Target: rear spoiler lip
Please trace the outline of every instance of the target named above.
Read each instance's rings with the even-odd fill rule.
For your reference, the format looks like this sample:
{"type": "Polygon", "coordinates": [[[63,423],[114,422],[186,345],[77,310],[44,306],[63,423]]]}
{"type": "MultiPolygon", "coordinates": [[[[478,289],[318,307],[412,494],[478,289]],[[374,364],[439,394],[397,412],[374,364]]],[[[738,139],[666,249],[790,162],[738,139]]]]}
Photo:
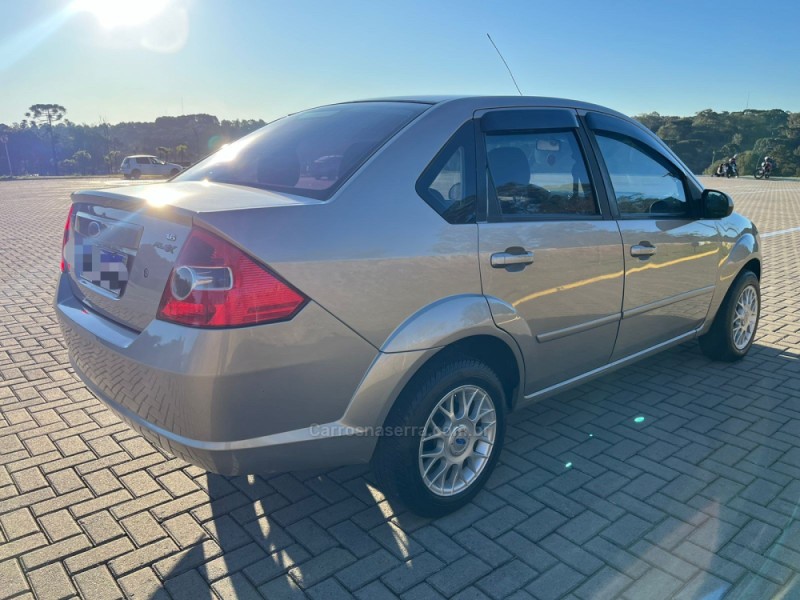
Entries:
{"type": "Polygon", "coordinates": [[[146,212],[157,215],[161,218],[177,223],[191,226],[194,218],[198,213],[184,207],[179,207],[169,204],[156,204],[142,197],[121,193],[117,193],[112,190],[82,190],[71,193],[72,204],[82,203],[98,204],[112,208],[133,212],[146,212]]]}

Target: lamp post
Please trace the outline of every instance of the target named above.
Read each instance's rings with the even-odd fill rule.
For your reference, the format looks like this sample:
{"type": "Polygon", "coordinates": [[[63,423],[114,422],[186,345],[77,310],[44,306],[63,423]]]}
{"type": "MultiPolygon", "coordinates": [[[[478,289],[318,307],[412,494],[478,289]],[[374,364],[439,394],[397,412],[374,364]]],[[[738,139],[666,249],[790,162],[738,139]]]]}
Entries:
{"type": "Polygon", "coordinates": [[[6,156],[7,157],[9,172],[9,176],[13,176],[12,167],[8,150],[8,136],[4,134],[0,136],[0,141],[4,144],[6,156]]]}

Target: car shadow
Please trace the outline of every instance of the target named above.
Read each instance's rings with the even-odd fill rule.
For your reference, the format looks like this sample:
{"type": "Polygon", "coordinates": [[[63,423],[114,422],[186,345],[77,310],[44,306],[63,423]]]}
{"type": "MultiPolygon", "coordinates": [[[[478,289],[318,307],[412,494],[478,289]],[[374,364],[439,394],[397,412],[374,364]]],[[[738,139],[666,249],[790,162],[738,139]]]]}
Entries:
{"type": "MultiPolygon", "coordinates": [[[[379,553],[386,568],[403,568],[404,561],[410,558],[410,540],[406,534],[426,522],[386,499],[371,481],[368,466],[351,466],[329,471],[286,473],[267,478],[256,476],[226,477],[210,473],[201,474],[195,481],[202,484],[208,494],[209,501],[191,512],[206,533],[204,542],[198,540],[163,573],[165,588],[172,598],[186,597],[189,589],[193,600],[227,598],[302,596],[309,589],[367,556],[379,553]]],[[[346,579],[356,586],[362,577],[357,568],[351,568],[346,579]]],[[[405,568],[413,571],[413,560],[405,568]]]]}
{"type": "Polygon", "coordinates": [[[400,595],[470,552],[493,569],[513,564],[523,585],[534,591],[558,578],[565,594],[596,598],[672,596],[702,600],[800,595],[800,527],[795,522],[799,504],[800,410],[797,390],[783,388],[781,383],[800,372],[800,355],[757,344],[746,359],[736,364],[711,363],[691,342],[539,403],[510,417],[505,451],[486,489],[466,508],[438,520],[421,519],[381,495],[366,465],[325,471],[289,473],[268,477],[224,477],[197,471],[195,480],[208,490],[209,501],[190,511],[206,532],[206,540],[188,547],[161,576],[171,597],[270,597],[347,594],[359,589],[400,595]]]}

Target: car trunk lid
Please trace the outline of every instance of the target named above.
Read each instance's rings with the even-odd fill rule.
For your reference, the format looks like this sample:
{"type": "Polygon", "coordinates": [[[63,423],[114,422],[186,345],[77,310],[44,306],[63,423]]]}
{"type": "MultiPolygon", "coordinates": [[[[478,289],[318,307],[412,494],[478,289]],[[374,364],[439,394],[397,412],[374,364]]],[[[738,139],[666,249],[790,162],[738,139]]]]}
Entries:
{"type": "Polygon", "coordinates": [[[73,217],[69,226],[70,235],[64,250],[65,261],[73,292],[89,308],[133,330],[141,331],[155,318],[168,278],[195,221],[201,213],[318,203],[318,201],[228,185],[198,182],[184,182],[73,193],[73,217]]]}

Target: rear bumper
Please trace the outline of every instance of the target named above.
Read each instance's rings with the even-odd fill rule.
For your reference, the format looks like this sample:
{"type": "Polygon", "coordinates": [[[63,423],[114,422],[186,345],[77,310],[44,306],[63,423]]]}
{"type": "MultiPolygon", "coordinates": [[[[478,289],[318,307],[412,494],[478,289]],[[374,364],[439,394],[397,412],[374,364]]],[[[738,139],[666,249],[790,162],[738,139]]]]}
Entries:
{"type": "Polygon", "coordinates": [[[225,474],[264,473],[310,468],[321,468],[369,461],[376,440],[372,437],[354,434],[342,424],[360,383],[378,355],[377,350],[312,301],[290,322],[221,331],[188,328],[154,319],[142,332],[133,332],[89,310],[74,297],[65,276],[60,277],[55,306],[74,369],[92,392],[142,435],[165,450],[212,471],[225,474]]]}

